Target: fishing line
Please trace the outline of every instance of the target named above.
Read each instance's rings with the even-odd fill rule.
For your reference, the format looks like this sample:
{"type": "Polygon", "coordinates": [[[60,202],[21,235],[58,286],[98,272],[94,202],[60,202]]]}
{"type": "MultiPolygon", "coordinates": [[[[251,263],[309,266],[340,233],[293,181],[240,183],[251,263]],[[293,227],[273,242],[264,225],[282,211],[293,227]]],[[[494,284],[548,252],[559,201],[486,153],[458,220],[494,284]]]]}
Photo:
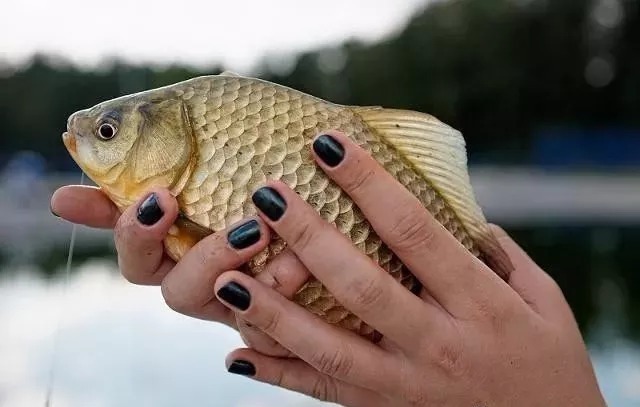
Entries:
{"type": "MultiPolygon", "coordinates": [[[[66,308],[66,304],[68,299],[68,289],[70,278],[70,272],[74,250],[76,238],[77,224],[73,224],[69,244],[69,248],[64,276],[63,286],[62,303],[60,310],[60,314],[56,320],[56,326],[54,330],[54,339],[52,353],[52,359],[48,377],[48,383],[46,388],[45,407],[51,407],[54,385],[55,375],[57,364],[57,357],[59,353],[59,345],[60,327],[63,313],[66,308]]],[[[84,179],[84,172],[81,172],[80,185],[83,185],[84,179]]]]}

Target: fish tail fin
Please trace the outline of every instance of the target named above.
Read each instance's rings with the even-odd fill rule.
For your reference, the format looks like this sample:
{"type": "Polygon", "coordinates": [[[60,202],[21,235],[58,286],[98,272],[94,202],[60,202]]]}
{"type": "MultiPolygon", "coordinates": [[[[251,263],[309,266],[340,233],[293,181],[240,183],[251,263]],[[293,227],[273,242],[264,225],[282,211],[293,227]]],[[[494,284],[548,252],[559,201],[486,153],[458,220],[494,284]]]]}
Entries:
{"type": "Polygon", "coordinates": [[[352,107],[353,111],[384,140],[395,148],[440,195],[459,219],[461,224],[478,246],[481,252],[481,259],[501,277],[508,281],[509,275],[513,268],[510,260],[492,232],[475,197],[468,173],[466,147],[464,139],[461,133],[430,115],[413,111],[375,107],[352,107]]]}

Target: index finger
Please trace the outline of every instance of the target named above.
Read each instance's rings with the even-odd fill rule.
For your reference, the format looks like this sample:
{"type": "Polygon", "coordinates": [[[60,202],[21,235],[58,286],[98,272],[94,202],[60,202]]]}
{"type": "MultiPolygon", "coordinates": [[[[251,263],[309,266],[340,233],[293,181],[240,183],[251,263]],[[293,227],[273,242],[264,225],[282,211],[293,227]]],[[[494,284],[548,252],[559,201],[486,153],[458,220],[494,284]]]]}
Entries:
{"type": "Polygon", "coordinates": [[[71,185],[60,187],[55,191],[51,198],[50,206],[53,214],[73,223],[85,225],[90,227],[108,229],[113,229],[120,215],[118,208],[114,204],[99,188],[91,186],[71,185]]]}
{"type": "Polygon", "coordinates": [[[494,289],[499,278],[487,267],[464,247],[425,206],[427,199],[419,200],[416,195],[404,186],[364,149],[360,148],[345,135],[338,132],[329,132],[317,138],[314,144],[314,153],[320,166],[354,201],[380,237],[423,284],[434,298],[452,314],[457,314],[458,310],[476,309],[478,304],[468,300],[495,296],[494,289]],[[329,148],[341,151],[339,160],[335,157],[330,166],[322,156],[326,156],[329,148]]]}
{"type": "Polygon", "coordinates": [[[415,346],[416,332],[442,332],[443,326],[439,311],[432,305],[424,302],[399,283],[375,263],[335,227],[322,219],[312,206],[281,182],[271,182],[255,192],[252,198],[262,217],[277,234],[285,240],[290,248],[316,278],[322,282],[339,303],[383,335],[400,345],[406,347],[415,346]]]}

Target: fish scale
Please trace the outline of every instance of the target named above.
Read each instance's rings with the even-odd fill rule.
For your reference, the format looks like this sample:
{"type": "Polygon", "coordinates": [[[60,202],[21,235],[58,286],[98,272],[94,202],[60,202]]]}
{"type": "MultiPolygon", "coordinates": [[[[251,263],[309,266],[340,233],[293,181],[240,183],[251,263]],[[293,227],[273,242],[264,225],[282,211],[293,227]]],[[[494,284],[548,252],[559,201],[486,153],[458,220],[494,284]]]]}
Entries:
{"type": "MultiPolygon", "coordinates": [[[[284,87],[277,88],[243,78],[222,77],[202,84],[195,83],[182,95],[187,107],[200,152],[194,173],[178,200],[185,214],[196,222],[215,231],[221,230],[245,217],[256,215],[255,206],[248,204],[250,194],[269,180],[281,180],[315,208],[324,219],[334,225],[360,249],[404,286],[414,291],[420,286],[415,278],[381,240],[348,195],[315,166],[310,151],[310,145],[317,134],[330,129],[343,131],[368,152],[423,203],[428,210],[468,249],[475,255],[479,254],[478,248],[437,194],[419,174],[399,158],[397,154],[352,113],[344,109],[284,87]],[[239,146],[251,146],[251,142],[258,144],[241,152],[245,165],[237,166],[239,146]],[[223,148],[224,156],[212,154],[211,148],[223,148]],[[200,196],[199,200],[193,203],[189,197],[200,196]],[[235,122],[243,125],[233,130],[235,122]]],[[[312,279],[297,292],[294,300],[327,321],[368,336],[373,334],[373,330],[343,307],[319,281],[312,279]]],[[[249,263],[249,270],[255,274],[261,272],[269,261],[287,246],[277,239],[249,263]]]]}
{"type": "MultiPolygon", "coordinates": [[[[285,183],[399,283],[415,293],[420,287],[419,282],[380,238],[352,199],[316,166],[310,146],[317,135],[328,130],[341,130],[383,166],[385,170],[417,198],[432,215],[471,253],[481,259],[503,279],[508,279],[513,266],[490,229],[475,199],[467,173],[465,143],[460,133],[430,115],[404,110],[338,105],[272,82],[226,74],[195,78],[168,86],[114,99],[72,114],[63,140],[72,157],[92,180],[123,210],[137,201],[152,187],[166,187],[176,196],[181,214],[165,239],[166,253],[177,261],[199,240],[257,213],[251,199],[252,193],[268,181],[279,180],[285,183]],[[112,137],[100,139],[99,128],[106,123],[118,129],[112,137]]],[[[295,301],[323,319],[374,339],[379,337],[372,328],[342,306],[318,280],[311,278],[294,296],[295,301]]],[[[254,275],[262,272],[269,261],[286,249],[286,243],[275,236],[266,248],[248,262],[247,270],[254,275]]],[[[336,273],[349,273],[348,266],[336,273]]]]}

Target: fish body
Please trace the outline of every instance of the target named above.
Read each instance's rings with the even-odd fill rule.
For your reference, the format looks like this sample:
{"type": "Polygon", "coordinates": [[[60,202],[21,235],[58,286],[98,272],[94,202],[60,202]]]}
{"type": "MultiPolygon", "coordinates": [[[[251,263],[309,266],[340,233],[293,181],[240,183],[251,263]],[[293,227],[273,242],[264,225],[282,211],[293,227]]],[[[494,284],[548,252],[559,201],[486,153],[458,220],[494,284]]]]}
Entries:
{"type": "MultiPolygon", "coordinates": [[[[71,155],[86,174],[122,209],[137,201],[151,187],[162,186],[170,189],[179,203],[180,215],[165,241],[166,252],[176,261],[203,237],[257,213],[250,194],[270,180],[280,180],[294,190],[326,220],[351,239],[353,243],[409,290],[416,292],[420,289],[419,282],[378,236],[353,201],[314,164],[310,146],[315,136],[326,130],[341,130],[374,157],[389,173],[418,198],[429,212],[461,243],[502,277],[507,278],[512,266],[492,234],[476,201],[469,181],[464,140],[459,132],[429,115],[413,111],[338,105],[281,85],[258,79],[225,73],[195,78],[168,86],[110,100],[71,115],[63,139],[71,155]]],[[[310,279],[293,300],[327,321],[370,337],[375,334],[371,328],[339,304],[319,281],[310,279]]],[[[250,261],[248,271],[254,274],[260,273],[268,261],[286,248],[286,243],[276,237],[265,250],[250,261]]]]}

